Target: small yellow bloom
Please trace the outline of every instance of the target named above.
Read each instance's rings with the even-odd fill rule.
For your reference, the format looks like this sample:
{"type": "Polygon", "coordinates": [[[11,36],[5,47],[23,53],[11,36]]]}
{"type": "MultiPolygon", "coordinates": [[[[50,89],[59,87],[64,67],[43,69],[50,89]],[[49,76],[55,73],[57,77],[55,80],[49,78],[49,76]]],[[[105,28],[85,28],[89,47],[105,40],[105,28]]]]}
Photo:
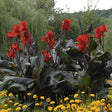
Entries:
{"type": "Polygon", "coordinates": [[[43,96],[41,96],[40,99],[43,100],[46,98],[43,96]]]}
{"type": "Polygon", "coordinates": [[[74,100],[70,100],[70,103],[74,103],[76,101],[74,100]]]}
{"type": "Polygon", "coordinates": [[[23,109],[27,108],[27,105],[23,105],[22,109],[23,107],[23,109]]]}
{"type": "Polygon", "coordinates": [[[9,100],[8,103],[12,103],[12,100],[9,100]]]}
{"type": "Polygon", "coordinates": [[[62,106],[61,109],[63,111],[67,108],[64,106],[62,106]]]}
{"type": "Polygon", "coordinates": [[[95,95],[94,94],[90,94],[91,97],[95,97],[95,95]]]}
{"type": "Polygon", "coordinates": [[[105,102],[105,99],[101,99],[101,102],[105,102]]]}
{"type": "Polygon", "coordinates": [[[27,93],[28,96],[31,96],[31,93],[27,93]]]}
{"type": "Polygon", "coordinates": [[[21,104],[17,105],[20,107],[23,105],[21,104]]]}
{"type": "Polygon", "coordinates": [[[7,107],[8,105],[9,104],[4,104],[3,108],[4,107],[7,107]]]}
{"type": "Polygon", "coordinates": [[[50,103],[49,102],[52,100],[50,98],[46,98],[46,102],[50,103]]]}
{"type": "Polygon", "coordinates": [[[78,94],[76,94],[75,93],[74,98],[77,98],[78,96],[78,94]]]}
{"type": "Polygon", "coordinates": [[[50,104],[55,104],[55,101],[51,101],[50,104]]]}
{"type": "Polygon", "coordinates": [[[43,103],[41,101],[39,105],[41,106],[43,103]]]}
{"type": "Polygon", "coordinates": [[[8,97],[9,95],[9,97],[13,96],[13,93],[9,93],[8,97]]]}
{"type": "Polygon", "coordinates": [[[54,112],[58,112],[56,111],[58,110],[56,106],[54,109],[54,112]]]}
{"type": "Polygon", "coordinates": [[[39,103],[35,103],[35,106],[39,106],[39,103]]]}
{"type": "Polygon", "coordinates": [[[48,111],[52,111],[53,107],[49,106],[48,107],[48,111]]]}
{"type": "Polygon", "coordinates": [[[65,97],[64,100],[65,101],[69,100],[69,98],[67,97],[65,97]]]}
{"type": "Polygon", "coordinates": [[[33,98],[36,99],[37,97],[36,93],[35,95],[34,93],[33,98]]]}
{"type": "Polygon", "coordinates": [[[80,92],[83,94],[85,94],[85,91],[80,92]]]}
{"type": "Polygon", "coordinates": [[[17,107],[16,110],[16,111],[20,111],[21,109],[21,107],[17,107]]]}
{"type": "Polygon", "coordinates": [[[16,106],[20,103],[17,102],[13,105],[16,106]]]}

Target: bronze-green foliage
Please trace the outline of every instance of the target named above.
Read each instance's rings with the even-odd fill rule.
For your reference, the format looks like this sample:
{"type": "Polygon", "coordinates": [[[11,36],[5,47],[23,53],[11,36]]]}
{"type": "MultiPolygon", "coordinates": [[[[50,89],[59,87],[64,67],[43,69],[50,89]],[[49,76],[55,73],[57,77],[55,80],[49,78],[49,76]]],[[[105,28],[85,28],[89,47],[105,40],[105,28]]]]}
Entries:
{"type": "Polygon", "coordinates": [[[38,46],[40,49],[40,40],[43,35],[49,30],[49,24],[48,19],[49,17],[53,12],[52,8],[54,4],[51,4],[53,3],[48,1],[50,0],[44,1],[46,0],[0,0],[0,39],[0,50],[7,51],[8,49],[8,43],[6,35],[7,31],[8,33],[10,29],[11,31],[14,24],[17,24],[21,22],[19,21],[27,21],[29,28],[29,30],[34,38],[37,40],[38,46]]]}

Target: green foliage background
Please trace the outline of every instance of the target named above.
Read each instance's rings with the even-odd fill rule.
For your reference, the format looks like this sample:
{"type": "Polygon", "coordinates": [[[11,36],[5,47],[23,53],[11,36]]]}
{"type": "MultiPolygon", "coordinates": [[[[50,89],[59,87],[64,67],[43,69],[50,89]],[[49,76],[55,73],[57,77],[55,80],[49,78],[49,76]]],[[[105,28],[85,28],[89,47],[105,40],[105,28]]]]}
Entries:
{"type": "Polygon", "coordinates": [[[44,1],[46,0],[0,0],[0,39],[0,50],[7,51],[8,51],[8,40],[6,36],[6,33],[10,31],[8,30],[12,30],[12,28],[14,25],[15,24],[19,24],[21,20],[22,21],[27,21],[29,28],[29,30],[33,36],[38,42],[38,46],[40,50],[40,38],[50,29],[49,26],[49,17],[53,12],[52,8],[54,4],[48,0],[44,1]]]}

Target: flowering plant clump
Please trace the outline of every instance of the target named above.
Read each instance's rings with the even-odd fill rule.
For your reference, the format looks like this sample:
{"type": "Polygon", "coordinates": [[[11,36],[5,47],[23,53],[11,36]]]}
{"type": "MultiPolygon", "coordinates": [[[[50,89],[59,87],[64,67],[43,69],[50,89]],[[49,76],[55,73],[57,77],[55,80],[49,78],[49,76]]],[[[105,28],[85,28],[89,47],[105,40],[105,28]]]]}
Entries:
{"type": "MultiPolygon", "coordinates": [[[[82,102],[82,99],[77,99],[78,95],[76,93],[80,90],[84,97],[83,102],[87,103],[88,94],[93,101],[96,96],[99,100],[103,98],[107,99],[108,88],[108,84],[107,86],[106,80],[112,71],[112,69],[108,66],[108,62],[111,58],[111,54],[104,51],[104,34],[107,30],[106,25],[101,26],[96,28],[94,36],[90,32],[83,33],[76,38],[77,42],[74,41],[75,39],[66,40],[68,39],[65,36],[70,29],[70,25],[73,21],[66,18],[60,25],[61,27],[61,36],[60,40],[56,42],[52,30],[48,31],[46,35],[41,38],[43,45],[40,53],[35,52],[36,47],[35,45],[36,41],[32,38],[28,28],[27,21],[21,21],[20,24],[15,24],[12,31],[8,31],[10,32],[6,34],[9,41],[10,46],[8,55],[11,62],[10,66],[12,67],[12,71],[10,71],[13,76],[6,76],[2,77],[1,82],[0,90],[7,89],[14,94],[11,97],[17,94],[20,101],[24,103],[23,110],[28,108],[26,102],[30,105],[41,106],[43,105],[45,98],[52,98],[50,99],[46,99],[47,103],[47,108],[50,112],[54,109],[55,112],[58,109],[63,111],[71,107],[70,110],[75,111],[75,110],[79,111],[84,110],[79,106],[82,102]],[[64,103],[61,107],[60,105],[55,108],[51,105],[54,105],[57,98],[60,98],[60,96],[66,96],[62,102],[68,102],[70,98],[66,97],[71,94],[75,94],[73,99],[70,100],[70,104],[66,104],[64,103]],[[102,49],[97,49],[101,44],[102,49]],[[34,93],[33,99],[32,97],[32,93],[34,93]],[[40,102],[37,102],[37,97],[40,102]],[[99,39],[101,41],[96,41],[99,39]],[[76,108],[77,104],[78,107],[76,108]]],[[[17,107],[15,111],[20,111],[21,107],[17,107]]],[[[104,106],[102,102],[99,108],[104,106]]],[[[96,109],[96,105],[95,107],[91,109],[92,111],[96,109]]],[[[89,106],[87,110],[90,110],[89,106]]],[[[14,105],[18,105],[17,103],[14,105]]]]}

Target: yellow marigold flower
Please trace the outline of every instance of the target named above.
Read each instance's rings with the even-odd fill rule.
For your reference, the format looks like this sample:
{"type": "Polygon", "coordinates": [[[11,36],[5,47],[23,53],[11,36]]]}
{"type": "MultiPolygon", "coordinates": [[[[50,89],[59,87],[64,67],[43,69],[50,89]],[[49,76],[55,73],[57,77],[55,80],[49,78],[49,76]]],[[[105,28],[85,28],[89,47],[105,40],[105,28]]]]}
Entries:
{"type": "Polygon", "coordinates": [[[7,107],[8,105],[9,104],[4,104],[3,108],[4,107],[7,107]]]}
{"type": "Polygon", "coordinates": [[[62,110],[64,111],[66,108],[65,106],[62,106],[61,109],[62,110]]]}
{"type": "Polygon", "coordinates": [[[2,101],[2,104],[6,103],[4,102],[6,101],[2,101]]]}
{"type": "Polygon", "coordinates": [[[102,108],[105,110],[108,108],[106,106],[102,108]]]}
{"type": "Polygon", "coordinates": [[[101,99],[101,102],[105,102],[105,99],[101,99]]]}
{"type": "Polygon", "coordinates": [[[67,109],[71,108],[70,107],[70,104],[67,104],[67,109]]]}
{"type": "Polygon", "coordinates": [[[58,110],[56,106],[53,110],[54,112],[58,112],[56,111],[58,110]]]}
{"type": "Polygon", "coordinates": [[[70,100],[70,103],[74,103],[76,101],[74,100],[70,100]]]}
{"type": "Polygon", "coordinates": [[[31,93],[27,93],[28,96],[31,96],[31,93]]]}
{"type": "Polygon", "coordinates": [[[8,103],[12,103],[12,100],[9,100],[8,103]]]}
{"type": "Polygon", "coordinates": [[[64,100],[65,101],[69,100],[69,98],[67,97],[65,97],[64,100]]]}
{"type": "Polygon", "coordinates": [[[76,108],[76,104],[71,104],[71,108],[76,108]]]}
{"type": "Polygon", "coordinates": [[[7,112],[9,112],[13,109],[9,108],[8,107],[7,112]]]}
{"type": "Polygon", "coordinates": [[[50,104],[55,104],[55,101],[51,101],[50,104]]]}
{"type": "Polygon", "coordinates": [[[83,94],[85,94],[85,91],[80,92],[83,94]]]}
{"type": "Polygon", "coordinates": [[[18,105],[19,107],[23,105],[21,104],[18,105]]]}
{"type": "Polygon", "coordinates": [[[48,107],[48,111],[52,111],[53,109],[53,107],[49,106],[48,107]]]}
{"type": "Polygon", "coordinates": [[[75,101],[76,103],[80,103],[82,101],[77,99],[75,101]]]}
{"type": "Polygon", "coordinates": [[[74,98],[77,98],[78,96],[78,94],[76,94],[75,93],[74,98]]]}
{"type": "Polygon", "coordinates": [[[23,107],[23,109],[27,108],[27,105],[23,105],[22,109],[23,107]]]}
{"type": "Polygon", "coordinates": [[[107,104],[107,107],[110,108],[110,104],[107,104]]]}
{"type": "Polygon", "coordinates": [[[9,95],[9,97],[13,96],[13,93],[9,93],[8,97],[9,95]]]}
{"type": "Polygon", "coordinates": [[[90,109],[93,111],[94,111],[98,108],[96,107],[91,107],[90,109]]]}
{"type": "Polygon", "coordinates": [[[111,81],[112,80],[107,80],[107,83],[110,83],[111,81]]]}
{"type": "Polygon", "coordinates": [[[39,106],[39,103],[35,103],[35,106],[39,106]]]}
{"type": "Polygon", "coordinates": [[[63,100],[61,98],[60,103],[63,103],[63,100]]]}
{"type": "Polygon", "coordinates": [[[20,103],[17,102],[13,105],[16,106],[20,103]]]}
{"type": "Polygon", "coordinates": [[[36,99],[37,97],[36,93],[35,95],[34,93],[33,98],[36,99]]]}
{"type": "Polygon", "coordinates": [[[50,103],[49,102],[52,100],[50,98],[46,98],[46,102],[50,103]]]}
{"type": "Polygon", "coordinates": [[[112,107],[108,109],[110,110],[111,111],[112,111],[112,107]]]}
{"type": "Polygon", "coordinates": [[[95,97],[95,95],[94,94],[90,94],[91,97],[95,97]]]}
{"type": "Polygon", "coordinates": [[[20,111],[21,109],[21,107],[17,107],[16,110],[16,111],[20,111]]]}
{"type": "Polygon", "coordinates": [[[46,98],[43,96],[41,96],[40,99],[43,100],[46,98]]]}

